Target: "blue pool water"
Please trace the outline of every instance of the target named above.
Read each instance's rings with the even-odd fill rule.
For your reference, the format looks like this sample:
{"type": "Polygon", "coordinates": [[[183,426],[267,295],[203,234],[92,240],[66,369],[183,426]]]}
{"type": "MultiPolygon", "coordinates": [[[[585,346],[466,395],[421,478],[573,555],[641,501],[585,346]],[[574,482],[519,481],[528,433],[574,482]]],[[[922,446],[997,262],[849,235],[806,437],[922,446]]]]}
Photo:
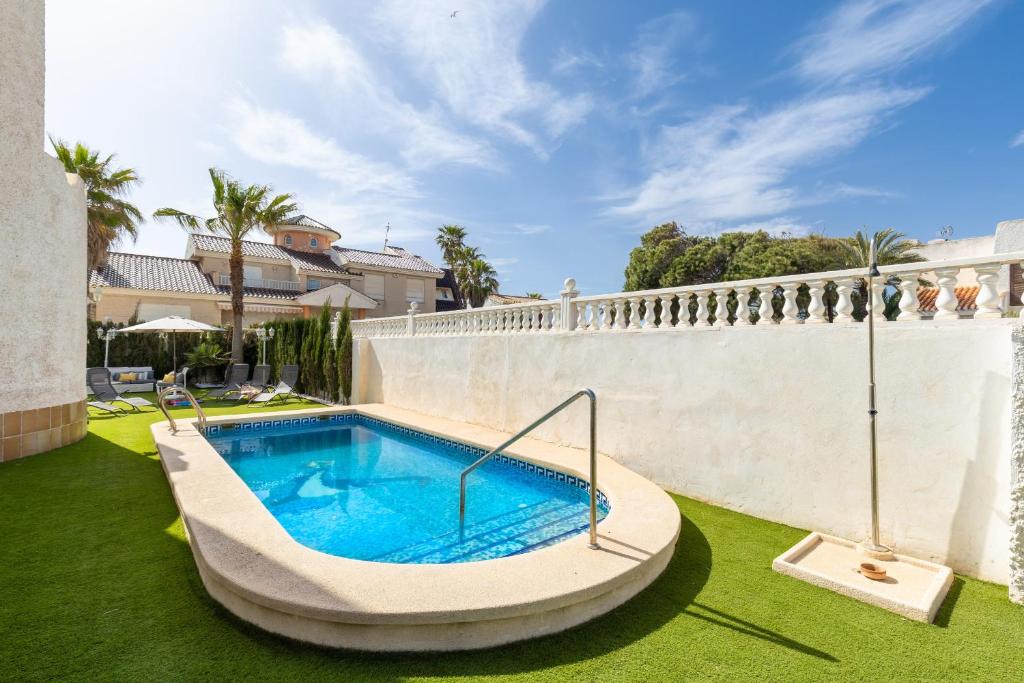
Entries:
{"type": "MultiPolygon", "coordinates": [[[[300,543],[325,553],[356,559],[401,563],[449,563],[491,559],[523,553],[561,541],[588,529],[589,494],[586,482],[505,456],[494,457],[468,477],[465,530],[460,541],[458,511],[460,472],[484,451],[360,416],[346,415],[323,421],[312,419],[265,422],[253,426],[213,429],[206,438],[284,527],[300,543]]],[[[599,519],[608,513],[602,494],[599,519]]]]}

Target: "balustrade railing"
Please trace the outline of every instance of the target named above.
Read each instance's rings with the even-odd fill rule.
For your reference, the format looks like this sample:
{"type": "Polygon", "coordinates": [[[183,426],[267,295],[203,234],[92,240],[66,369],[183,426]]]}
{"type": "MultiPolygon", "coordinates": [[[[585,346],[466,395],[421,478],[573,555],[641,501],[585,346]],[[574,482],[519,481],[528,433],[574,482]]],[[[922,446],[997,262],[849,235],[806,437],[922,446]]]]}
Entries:
{"type": "MultiPolygon", "coordinates": [[[[810,324],[841,324],[861,322],[866,310],[866,268],[580,297],[571,278],[558,299],[441,313],[418,314],[412,309],[407,316],[353,321],[353,334],[359,337],[580,332],[649,331],[668,329],[810,324]]],[[[870,294],[875,321],[895,323],[925,319],[944,320],[1002,318],[1007,308],[1009,277],[1002,277],[1012,264],[1024,265],[1024,251],[986,256],[883,266],[870,294]],[[965,270],[974,270],[977,284],[958,293],[958,275],[965,270]],[[927,305],[922,307],[920,294],[927,292],[927,305]]]]}
{"type": "MultiPolygon", "coordinates": [[[[243,278],[243,287],[291,291],[300,291],[300,283],[296,281],[286,281],[269,279],[243,278]]],[[[218,275],[218,284],[228,286],[231,284],[230,275],[224,274],[218,275]]]]}

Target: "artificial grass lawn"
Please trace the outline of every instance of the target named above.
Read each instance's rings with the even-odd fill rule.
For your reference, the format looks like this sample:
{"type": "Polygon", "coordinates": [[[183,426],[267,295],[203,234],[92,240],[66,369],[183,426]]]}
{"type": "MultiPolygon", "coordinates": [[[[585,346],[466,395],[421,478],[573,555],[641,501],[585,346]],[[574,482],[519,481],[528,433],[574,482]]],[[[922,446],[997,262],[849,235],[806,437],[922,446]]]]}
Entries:
{"type": "MultiPolygon", "coordinates": [[[[1024,609],[1008,602],[1006,588],[958,576],[936,625],[923,625],[771,572],[771,559],[803,537],[804,532],[676,496],[684,528],[673,560],[661,579],[627,604],[597,620],[562,634],[483,652],[434,655],[376,655],[318,649],[268,635],[234,618],[208,597],[199,578],[147,426],[162,418],[157,411],[125,418],[96,416],[84,441],[55,451],[0,465],[0,679],[262,679],[415,680],[436,678],[541,681],[728,679],[817,680],[959,679],[1018,680],[1024,671],[1024,609]]],[[[248,409],[231,406],[208,408],[210,415],[248,409]]]]}

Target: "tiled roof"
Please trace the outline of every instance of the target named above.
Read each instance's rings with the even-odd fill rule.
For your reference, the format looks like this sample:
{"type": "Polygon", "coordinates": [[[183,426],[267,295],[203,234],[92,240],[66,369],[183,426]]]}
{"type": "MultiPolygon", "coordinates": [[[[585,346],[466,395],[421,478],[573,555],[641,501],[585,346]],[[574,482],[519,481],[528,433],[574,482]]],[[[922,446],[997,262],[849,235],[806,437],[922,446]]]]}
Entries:
{"type": "Polygon", "coordinates": [[[488,299],[499,305],[503,305],[521,303],[527,303],[540,300],[538,299],[522,295],[510,295],[497,293],[488,294],[488,299]]]}
{"type": "MultiPolygon", "coordinates": [[[[293,300],[303,293],[291,290],[281,290],[251,287],[243,287],[243,297],[269,298],[276,299],[293,300]]],[[[230,286],[226,285],[216,285],[217,293],[230,296],[231,290],[230,286]]]]}
{"type": "Polygon", "coordinates": [[[282,224],[296,225],[331,231],[337,233],[334,229],[306,215],[301,214],[283,220],[282,224]]]}
{"type": "Polygon", "coordinates": [[[331,247],[339,252],[346,260],[354,264],[423,272],[441,276],[443,271],[420,257],[402,249],[393,249],[395,253],[387,253],[368,251],[336,246],[331,247]]]}
{"type": "MultiPolygon", "coordinates": [[[[299,269],[319,272],[344,273],[345,269],[334,263],[328,254],[305,252],[281,247],[273,244],[243,240],[242,245],[243,256],[286,261],[299,269]]],[[[197,249],[212,252],[230,254],[230,239],[212,235],[193,233],[190,238],[197,249]]]]}
{"type": "MultiPolygon", "coordinates": [[[[976,298],[980,291],[980,286],[972,286],[970,287],[956,287],[955,292],[958,304],[957,311],[973,311],[977,309],[976,298]]],[[[939,287],[922,287],[918,289],[919,311],[927,313],[932,312],[937,312],[937,307],[935,303],[939,292],[939,287]]]]}
{"type": "Polygon", "coordinates": [[[195,261],[173,258],[121,253],[110,253],[104,266],[90,273],[89,285],[93,287],[97,286],[203,294],[214,294],[218,293],[207,275],[202,272],[195,261]]]}
{"type": "MultiPolygon", "coordinates": [[[[90,273],[89,287],[97,286],[197,294],[215,294],[230,295],[230,286],[214,285],[209,276],[202,272],[196,262],[184,259],[123,253],[109,253],[105,266],[90,273]]],[[[250,297],[292,300],[302,293],[292,291],[246,287],[243,291],[244,296],[250,297]]]]}

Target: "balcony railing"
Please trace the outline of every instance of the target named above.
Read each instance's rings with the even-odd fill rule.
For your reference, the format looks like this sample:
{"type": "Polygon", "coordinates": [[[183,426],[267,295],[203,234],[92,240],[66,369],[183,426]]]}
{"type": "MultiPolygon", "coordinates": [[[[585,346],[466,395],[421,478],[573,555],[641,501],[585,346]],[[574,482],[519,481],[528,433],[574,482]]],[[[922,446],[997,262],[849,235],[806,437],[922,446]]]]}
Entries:
{"type": "MultiPolygon", "coordinates": [[[[637,331],[674,330],[707,327],[740,327],[773,325],[857,323],[863,319],[866,297],[865,268],[609,294],[580,296],[571,277],[559,299],[468,310],[381,318],[352,322],[353,334],[360,337],[578,332],[600,333],[630,330],[637,331]]],[[[1006,312],[1010,282],[1006,275],[1011,264],[1024,265],[1024,251],[985,256],[883,266],[871,292],[875,320],[893,324],[924,319],[940,321],[999,318],[1006,312]],[[970,307],[961,307],[958,277],[961,270],[974,270],[977,282],[970,307]],[[925,280],[929,285],[927,307],[922,307],[919,297],[925,280]],[[886,305],[898,292],[899,300],[885,317],[886,305]]]]}
{"type": "MultiPolygon", "coordinates": [[[[302,291],[299,282],[268,279],[243,278],[243,287],[277,290],[293,291],[297,292],[302,291]]],[[[220,285],[231,286],[230,275],[220,274],[218,278],[220,285]]]]}

